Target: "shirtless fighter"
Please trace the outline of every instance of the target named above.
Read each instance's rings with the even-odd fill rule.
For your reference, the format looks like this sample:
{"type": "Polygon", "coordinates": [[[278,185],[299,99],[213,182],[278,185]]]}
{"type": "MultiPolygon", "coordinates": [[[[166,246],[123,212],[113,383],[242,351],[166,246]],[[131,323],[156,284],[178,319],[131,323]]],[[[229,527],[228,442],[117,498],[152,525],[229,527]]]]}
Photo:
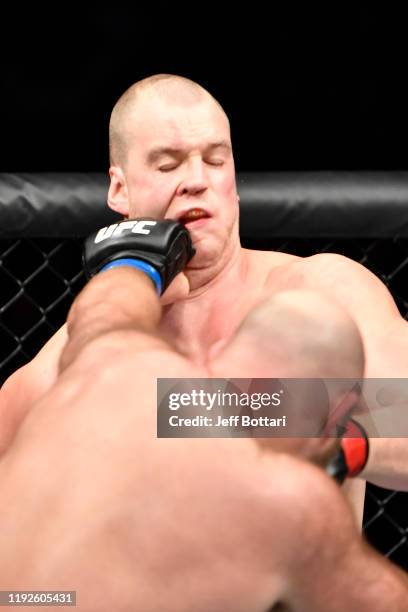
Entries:
{"type": "MultiPolygon", "coordinates": [[[[369,548],[360,540],[350,509],[339,488],[321,468],[251,439],[169,439],[156,437],[156,377],[205,377],[221,374],[234,351],[236,374],[250,366],[259,374],[251,352],[243,350],[251,338],[258,343],[259,323],[263,322],[265,306],[274,314],[274,342],[257,345],[260,371],[268,361],[273,371],[283,357],[295,373],[299,364],[307,375],[324,365],[333,370],[331,333],[340,337],[339,366],[357,375],[363,364],[356,325],[342,309],[322,296],[321,303],[331,322],[324,327],[328,334],[310,351],[300,335],[280,334],[283,322],[297,327],[318,303],[316,296],[307,292],[284,292],[267,298],[246,317],[230,344],[209,365],[197,365],[164,340],[160,323],[165,311],[157,297],[192,255],[187,229],[173,221],[141,221],[150,233],[143,236],[132,233],[132,224],[124,223],[116,237],[88,241],[85,266],[94,277],[76,299],[68,318],[67,341],[60,357],[58,379],[28,413],[0,461],[0,590],[76,590],[77,609],[82,612],[210,612],[337,612],[344,609],[365,612],[405,611],[408,592],[406,575],[369,548]]],[[[174,297],[181,286],[176,278],[173,285],[174,297]]]]}
{"type": "MultiPolygon", "coordinates": [[[[314,304],[293,300],[288,305],[282,295],[280,312],[297,321],[293,328],[283,325],[280,331],[296,344],[301,337],[304,346],[315,346],[332,339],[334,353],[341,344],[335,319],[343,309],[355,322],[362,337],[366,359],[365,377],[407,377],[406,355],[408,347],[408,328],[385,286],[364,267],[340,255],[324,254],[303,258],[281,253],[253,251],[240,248],[238,227],[238,201],[229,122],[218,102],[199,85],[181,77],[169,75],[156,75],[135,84],[126,91],[113,109],[110,126],[111,181],[108,198],[108,205],[126,218],[146,217],[176,220],[184,224],[191,234],[196,253],[178,279],[177,291],[168,290],[161,299],[163,314],[159,323],[160,332],[173,347],[198,366],[212,367],[252,309],[267,298],[277,298],[282,292],[307,290],[315,293],[314,304]],[[337,304],[328,306],[326,297],[336,300],[337,304]]],[[[32,362],[18,371],[5,383],[1,395],[1,447],[6,448],[30,406],[49,389],[56,380],[60,356],[67,339],[65,326],[49,342],[32,362]]],[[[408,445],[405,439],[374,439],[370,440],[370,457],[361,476],[379,485],[408,490],[408,445]]],[[[259,338],[253,344],[253,362],[259,368],[257,342],[266,342],[277,330],[273,328],[274,313],[267,301],[254,320],[259,338]]],[[[354,494],[361,515],[364,480],[355,479],[351,484],[358,489],[354,494]]],[[[265,364],[265,376],[279,376],[265,364]]],[[[225,376],[235,376],[233,361],[225,376]]],[[[249,364],[245,376],[255,376],[249,364]]],[[[286,356],[280,355],[283,365],[286,356]]]]}

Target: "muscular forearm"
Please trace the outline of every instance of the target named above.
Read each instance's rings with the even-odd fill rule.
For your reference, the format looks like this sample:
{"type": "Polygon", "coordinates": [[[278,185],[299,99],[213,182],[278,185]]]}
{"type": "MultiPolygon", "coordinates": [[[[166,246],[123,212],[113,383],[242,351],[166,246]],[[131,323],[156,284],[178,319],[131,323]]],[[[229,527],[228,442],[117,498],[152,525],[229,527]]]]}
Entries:
{"type": "MultiPolygon", "coordinates": [[[[76,300],[70,312],[67,323],[68,341],[60,360],[59,373],[64,370],[75,361],[79,354],[99,339],[115,332],[123,332],[132,331],[140,336],[155,335],[161,315],[161,306],[157,296],[161,296],[183,270],[195,253],[189,233],[181,223],[169,220],[138,219],[140,220],[127,221],[104,228],[87,238],[85,242],[83,259],[86,276],[92,279],[76,300]]],[[[183,289],[185,294],[186,286],[186,278],[184,278],[183,289]]]]}
{"type": "MultiPolygon", "coordinates": [[[[408,581],[404,572],[381,557],[367,546],[360,542],[356,533],[354,542],[345,554],[336,556],[328,566],[328,576],[321,562],[319,568],[317,563],[315,573],[311,574],[309,570],[305,571],[305,575],[309,580],[300,596],[292,604],[291,608],[297,611],[308,610],[315,612],[335,612],[346,610],[362,612],[382,612],[390,610],[394,612],[405,612],[408,594],[408,581]]],[[[330,542],[326,542],[326,547],[330,547],[330,542]]],[[[323,560],[326,555],[325,550],[322,555],[323,560]]]]}
{"type": "Polygon", "coordinates": [[[408,438],[370,438],[370,450],[368,460],[364,469],[361,473],[361,477],[378,486],[390,489],[394,489],[404,491],[408,491],[408,438]]]}
{"type": "Polygon", "coordinates": [[[380,487],[408,491],[408,408],[406,400],[401,401],[401,388],[403,392],[406,385],[405,380],[397,379],[393,382],[380,379],[366,380],[364,395],[369,411],[355,416],[356,420],[364,427],[369,439],[369,450],[367,462],[360,476],[380,487]]]}
{"type": "Polygon", "coordinates": [[[68,333],[68,341],[61,357],[60,364],[60,372],[73,362],[84,347],[97,338],[105,334],[116,331],[131,329],[149,333],[154,333],[160,320],[161,308],[155,289],[150,279],[142,272],[129,267],[105,271],[92,279],[74,302],[68,317],[67,325],[68,333]]]}

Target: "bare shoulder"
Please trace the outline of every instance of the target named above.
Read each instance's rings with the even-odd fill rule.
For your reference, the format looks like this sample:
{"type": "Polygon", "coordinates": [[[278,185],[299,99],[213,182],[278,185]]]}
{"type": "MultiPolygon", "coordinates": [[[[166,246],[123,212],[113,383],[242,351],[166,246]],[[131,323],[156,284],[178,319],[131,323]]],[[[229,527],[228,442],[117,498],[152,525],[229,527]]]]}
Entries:
{"type": "Polygon", "coordinates": [[[306,257],[302,257],[286,253],[271,251],[260,251],[244,249],[250,265],[258,272],[265,274],[265,278],[274,282],[278,281],[286,285],[284,289],[310,288],[306,285],[325,285],[331,282],[335,282],[341,278],[345,278],[349,281],[359,281],[363,279],[376,285],[383,285],[379,278],[361,264],[340,254],[332,253],[321,253],[306,257]]]}
{"type": "Polygon", "coordinates": [[[301,258],[291,254],[275,251],[266,251],[247,249],[242,249],[247,259],[249,266],[256,275],[266,279],[272,270],[282,267],[301,260],[301,258]]]}
{"type": "Polygon", "coordinates": [[[286,587],[280,599],[284,609],[336,612],[340,609],[359,610],[363,612],[379,612],[386,609],[398,611],[406,610],[408,586],[405,574],[383,559],[362,541],[349,505],[339,487],[321,469],[297,458],[272,453],[265,460],[270,462],[270,476],[276,482],[273,493],[265,486],[271,497],[269,515],[274,517],[273,528],[269,530],[273,540],[268,542],[268,534],[264,535],[268,550],[274,550],[279,570],[285,578],[286,587]],[[355,576],[360,576],[362,582],[356,581],[355,576]],[[361,591],[361,584],[365,584],[365,590],[361,591]]]}
{"type": "Polygon", "coordinates": [[[325,293],[353,309],[372,305],[372,300],[380,301],[385,308],[398,315],[397,309],[390,293],[382,280],[361,264],[340,254],[332,253],[321,253],[306,257],[300,257],[286,253],[262,251],[247,251],[249,264],[257,277],[263,281],[264,287],[268,294],[290,290],[310,290],[325,293]]]}
{"type": "Polygon", "coordinates": [[[33,359],[15,372],[7,379],[2,388],[2,392],[11,392],[14,394],[24,395],[26,400],[34,401],[47,390],[55,382],[58,372],[58,364],[60,356],[67,339],[67,331],[65,323],[47,342],[33,359]]]}
{"type": "Polygon", "coordinates": [[[354,533],[355,527],[350,508],[340,487],[326,473],[322,468],[305,459],[292,454],[275,452],[263,444],[262,457],[263,467],[266,468],[267,478],[275,482],[279,479],[280,485],[276,491],[276,497],[270,499],[276,511],[282,511],[282,521],[288,520],[288,512],[292,514],[290,523],[295,532],[297,525],[303,532],[306,519],[308,526],[308,534],[303,533],[303,543],[309,536],[314,542],[321,532],[325,518],[333,507],[335,513],[330,524],[325,526],[337,532],[335,522],[338,518],[344,526],[347,525],[354,533]],[[319,513],[315,510],[319,508],[319,513]]]}
{"type": "Polygon", "coordinates": [[[339,487],[325,473],[323,469],[293,455],[276,452],[264,446],[259,456],[258,477],[257,483],[261,485],[256,523],[260,532],[258,536],[264,543],[262,550],[269,560],[272,575],[277,571],[286,578],[286,593],[282,593],[282,601],[291,609],[299,609],[291,597],[297,592],[302,599],[305,594],[304,575],[325,573],[324,563],[334,564],[336,555],[347,551],[352,540],[358,537],[350,509],[339,487]],[[322,550],[325,550],[325,562],[321,562],[322,550]]]}
{"type": "Polygon", "coordinates": [[[0,390],[0,456],[8,448],[26,415],[31,409],[35,402],[49,390],[56,380],[58,372],[58,366],[59,358],[67,337],[66,327],[64,325],[46,344],[33,360],[13,373],[6,381],[0,390]]]}
{"type": "Polygon", "coordinates": [[[307,270],[315,270],[319,272],[334,276],[345,275],[351,275],[351,278],[355,278],[367,280],[368,279],[376,283],[381,283],[380,279],[367,268],[358,262],[343,255],[335,253],[320,253],[300,259],[307,270]]]}
{"type": "Polygon", "coordinates": [[[297,271],[301,271],[306,279],[308,278],[313,279],[317,277],[323,282],[330,280],[336,281],[340,278],[347,278],[347,280],[367,280],[376,284],[383,285],[382,281],[365,266],[343,255],[334,253],[319,253],[314,255],[306,257],[299,257],[293,260],[287,262],[288,266],[285,270],[289,273],[297,271]]]}
{"type": "Polygon", "coordinates": [[[302,289],[322,292],[327,294],[352,310],[371,309],[374,302],[377,311],[383,309],[393,315],[398,315],[398,310],[388,289],[382,280],[361,264],[340,254],[330,253],[322,253],[307,257],[297,259],[272,269],[268,277],[268,287],[271,292],[296,289],[302,289]]]}

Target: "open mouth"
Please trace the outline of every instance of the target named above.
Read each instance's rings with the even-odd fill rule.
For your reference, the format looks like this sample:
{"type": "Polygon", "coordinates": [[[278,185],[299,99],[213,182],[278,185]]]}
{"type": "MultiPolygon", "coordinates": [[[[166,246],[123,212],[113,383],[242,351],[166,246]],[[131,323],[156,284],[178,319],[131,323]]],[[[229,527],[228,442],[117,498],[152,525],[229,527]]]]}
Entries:
{"type": "Polygon", "coordinates": [[[209,218],[211,216],[207,212],[202,209],[198,208],[193,208],[183,213],[181,217],[177,220],[185,226],[190,225],[209,218]]]}

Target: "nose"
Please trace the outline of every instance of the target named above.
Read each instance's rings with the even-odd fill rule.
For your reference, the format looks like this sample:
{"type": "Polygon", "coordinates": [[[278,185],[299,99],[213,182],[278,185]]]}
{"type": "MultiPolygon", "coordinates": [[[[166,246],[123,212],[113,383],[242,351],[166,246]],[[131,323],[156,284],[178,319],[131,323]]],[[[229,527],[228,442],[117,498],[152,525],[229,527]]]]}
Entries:
{"type": "Polygon", "coordinates": [[[205,191],[208,187],[208,179],[204,162],[200,156],[191,156],[185,163],[184,173],[177,189],[177,195],[197,195],[205,191]]]}

